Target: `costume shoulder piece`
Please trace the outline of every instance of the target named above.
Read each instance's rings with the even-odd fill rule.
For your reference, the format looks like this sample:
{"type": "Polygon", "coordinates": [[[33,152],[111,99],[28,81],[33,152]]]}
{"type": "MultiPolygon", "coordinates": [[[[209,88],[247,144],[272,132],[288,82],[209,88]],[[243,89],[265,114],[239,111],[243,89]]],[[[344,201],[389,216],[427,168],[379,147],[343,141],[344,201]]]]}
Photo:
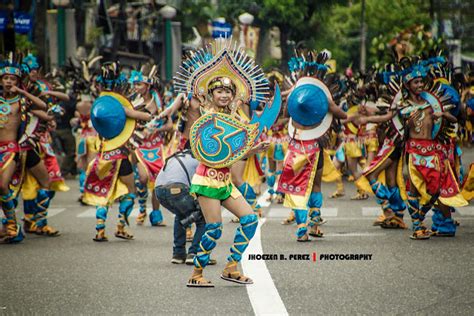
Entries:
{"type": "Polygon", "coordinates": [[[228,167],[247,154],[263,131],[270,128],[278,117],[281,106],[281,98],[278,85],[271,103],[269,101],[269,89],[268,82],[262,70],[245,52],[229,39],[217,39],[213,44],[190,54],[183,63],[177,75],[174,79],[177,92],[185,93],[189,99],[193,98],[210,103],[212,90],[219,88],[228,88],[234,96],[229,113],[208,113],[201,116],[191,127],[190,138],[191,149],[196,159],[208,166],[218,168],[228,167]],[[250,122],[242,122],[237,115],[237,105],[241,102],[247,104],[252,101],[263,102],[265,106],[262,112],[258,114],[254,111],[250,122]]]}

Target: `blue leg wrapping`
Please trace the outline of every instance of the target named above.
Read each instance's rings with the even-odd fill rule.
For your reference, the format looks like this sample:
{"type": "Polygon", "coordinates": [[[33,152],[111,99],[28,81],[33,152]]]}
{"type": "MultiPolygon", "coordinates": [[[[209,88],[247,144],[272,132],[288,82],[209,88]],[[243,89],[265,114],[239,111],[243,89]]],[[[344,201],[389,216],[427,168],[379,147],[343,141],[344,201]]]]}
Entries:
{"type": "Polygon", "coordinates": [[[276,177],[274,172],[272,171],[270,171],[268,177],[267,175],[268,192],[271,195],[275,193],[274,188],[275,183],[276,181],[276,177]]]}
{"type": "Polygon", "coordinates": [[[153,210],[150,214],[150,222],[152,226],[155,226],[163,222],[163,218],[162,211],[158,209],[159,210],[153,210]]]}
{"type": "Polygon", "coordinates": [[[96,209],[96,229],[97,231],[105,229],[105,222],[107,218],[108,208],[109,207],[103,206],[97,206],[96,209]]]}
{"type": "Polygon", "coordinates": [[[402,198],[400,194],[400,191],[398,187],[391,187],[390,189],[389,187],[390,195],[389,201],[390,205],[390,208],[394,211],[395,215],[401,218],[403,218],[403,213],[406,208],[406,205],[402,198]]]}
{"type": "Polygon", "coordinates": [[[194,258],[194,266],[197,268],[203,268],[207,266],[209,262],[211,251],[215,248],[217,240],[221,237],[222,233],[222,223],[218,222],[216,223],[209,223],[205,225],[205,232],[202,237],[200,243],[198,252],[194,258]]]}
{"type": "Polygon", "coordinates": [[[17,205],[17,202],[13,195],[13,193],[10,189],[10,192],[6,195],[0,196],[1,206],[5,216],[5,219],[2,219],[2,223],[6,226],[7,230],[7,236],[4,240],[4,242],[9,243],[17,243],[23,241],[24,237],[21,227],[17,222],[15,210],[17,205]]]}
{"type": "Polygon", "coordinates": [[[250,214],[240,218],[240,227],[237,228],[234,239],[234,244],[230,249],[231,253],[227,259],[230,262],[240,262],[242,255],[248,246],[250,240],[254,237],[258,224],[258,217],[254,214],[250,214]]]}
{"type": "Polygon", "coordinates": [[[86,178],[86,171],[84,170],[80,170],[79,176],[79,180],[80,192],[83,193],[84,193],[84,186],[86,178]]]}
{"type": "Polygon", "coordinates": [[[34,218],[36,222],[37,227],[41,228],[46,226],[47,224],[47,219],[48,209],[51,201],[55,194],[55,192],[53,191],[48,190],[44,189],[40,189],[37,193],[37,196],[35,200],[36,208],[36,214],[34,218]]]}
{"type": "Polygon", "coordinates": [[[378,181],[374,180],[371,180],[370,183],[372,190],[376,197],[382,200],[389,200],[391,195],[391,194],[388,188],[384,185],[378,181]]]}
{"type": "Polygon", "coordinates": [[[308,214],[308,210],[306,210],[294,209],[295,218],[296,224],[297,222],[298,228],[296,234],[296,235],[299,239],[307,233],[307,223],[306,225],[308,214]]]}
{"type": "Polygon", "coordinates": [[[119,216],[118,214],[119,221],[119,225],[123,226],[128,225],[129,225],[128,217],[129,217],[133,209],[135,194],[131,193],[127,193],[129,194],[124,195],[120,198],[119,211],[119,216]]]}
{"type": "Polygon", "coordinates": [[[312,227],[318,224],[321,220],[321,214],[320,210],[322,206],[323,201],[323,197],[321,192],[312,192],[311,194],[308,202],[309,212],[310,221],[309,226],[312,227]]]}
{"type": "Polygon", "coordinates": [[[254,210],[258,209],[259,207],[256,202],[257,202],[256,199],[257,198],[256,194],[251,186],[246,182],[239,186],[238,189],[249,204],[254,210]]]}
{"type": "Polygon", "coordinates": [[[413,231],[416,231],[426,229],[423,225],[424,215],[423,215],[421,210],[420,209],[419,201],[417,197],[414,197],[409,194],[408,197],[408,210],[410,214],[412,221],[412,225],[413,231]]]}
{"type": "Polygon", "coordinates": [[[432,231],[435,233],[439,235],[452,235],[454,236],[456,232],[456,226],[453,219],[450,217],[445,217],[441,211],[436,208],[432,208],[434,213],[432,217],[433,224],[432,225],[432,231]]]}
{"type": "Polygon", "coordinates": [[[276,144],[275,147],[274,151],[274,155],[273,159],[276,161],[280,161],[284,160],[285,157],[282,144],[276,144]]]}
{"type": "Polygon", "coordinates": [[[139,209],[140,213],[146,213],[146,204],[148,197],[148,189],[146,185],[144,185],[138,181],[135,181],[137,192],[138,197],[139,209]]]}

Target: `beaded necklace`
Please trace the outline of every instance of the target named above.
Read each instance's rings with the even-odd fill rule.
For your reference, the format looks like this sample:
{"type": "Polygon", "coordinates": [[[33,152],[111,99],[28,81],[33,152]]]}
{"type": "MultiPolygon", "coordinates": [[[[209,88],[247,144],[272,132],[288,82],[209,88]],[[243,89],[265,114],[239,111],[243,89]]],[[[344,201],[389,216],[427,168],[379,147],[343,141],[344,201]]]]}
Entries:
{"type": "Polygon", "coordinates": [[[9,119],[8,117],[11,112],[11,105],[16,103],[20,100],[20,96],[16,96],[10,99],[6,99],[2,97],[0,97],[0,128],[4,128],[9,119]]]}

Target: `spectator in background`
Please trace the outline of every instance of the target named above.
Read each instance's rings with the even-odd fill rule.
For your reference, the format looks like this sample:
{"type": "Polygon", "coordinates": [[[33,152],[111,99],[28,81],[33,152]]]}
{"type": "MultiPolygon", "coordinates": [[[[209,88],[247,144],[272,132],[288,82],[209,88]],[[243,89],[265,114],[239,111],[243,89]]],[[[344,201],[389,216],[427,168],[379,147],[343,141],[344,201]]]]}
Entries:
{"type": "Polygon", "coordinates": [[[61,101],[60,105],[64,113],[57,118],[57,128],[55,132],[55,141],[58,151],[63,153],[63,157],[60,162],[61,171],[64,177],[68,177],[75,176],[77,173],[76,165],[74,160],[76,147],[75,139],[72,133],[72,128],[70,124],[70,121],[74,116],[76,109],[76,97],[70,94],[70,101],[61,101]]]}

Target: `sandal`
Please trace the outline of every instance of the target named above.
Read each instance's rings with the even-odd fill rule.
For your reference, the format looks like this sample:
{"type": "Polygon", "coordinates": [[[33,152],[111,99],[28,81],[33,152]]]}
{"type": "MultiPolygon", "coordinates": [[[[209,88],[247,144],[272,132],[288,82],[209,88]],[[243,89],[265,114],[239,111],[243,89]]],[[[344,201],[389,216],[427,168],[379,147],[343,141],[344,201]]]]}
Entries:
{"type": "Polygon", "coordinates": [[[186,286],[189,287],[196,287],[207,288],[214,287],[214,284],[209,281],[202,276],[202,269],[200,274],[193,275],[188,281],[186,286]]]}
{"type": "Polygon", "coordinates": [[[319,226],[315,226],[311,227],[311,228],[309,232],[309,236],[320,238],[322,238],[324,233],[317,227],[319,226]]]}
{"type": "Polygon", "coordinates": [[[293,212],[291,212],[287,218],[280,223],[283,225],[289,225],[294,223],[295,221],[295,216],[293,212]]]}
{"type": "Polygon", "coordinates": [[[147,216],[147,213],[145,212],[139,212],[139,214],[136,219],[136,224],[142,226],[144,223],[147,216]]]}
{"type": "Polygon", "coordinates": [[[342,197],[346,194],[345,193],[344,191],[335,191],[331,196],[330,194],[330,198],[334,198],[332,199],[342,197]]]}
{"type": "Polygon", "coordinates": [[[24,229],[25,233],[36,233],[37,229],[36,223],[32,221],[25,219],[24,220],[24,229]]]}
{"type": "Polygon", "coordinates": [[[306,232],[302,237],[298,237],[297,240],[297,242],[311,242],[311,239],[310,239],[308,234],[306,232]]]}
{"type": "Polygon", "coordinates": [[[284,196],[280,194],[277,194],[276,198],[276,202],[279,204],[283,204],[284,202],[284,196]]]}
{"type": "Polygon", "coordinates": [[[378,216],[376,220],[374,221],[373,226],[381,226],[382,223],[386,220],[386,216],[383,214],[379,216],[378,216]]]}
{"type": "Polygon", "coordinates": [[[425,240],[430,239],[431,235],[432,234],[430,230],[424,229],[420,229],[422,230],[415,231],[410,237],[411,239],[416,240],[425,240]]]}
{"type": "Polygon", "coordinates": [[[380,224],[381,228],[388,229],[407,229],[407,226],[403,220],[403,219],[396,216],[392,216],[394,217],[387,218],[380,224]]]}
{"type": "Polygon", "coordinates": [[[122,227],[120,229],[119,227],[115,233],[115,237],[122,239],[129,240],[133,240],[134,238],[134,236],[130,234],[122,227]]]}
{"type": "Polygon", "coordinates": [[[102,231],[98,231],[95,237],[94,239],[93,237],[93,241],[100,242],[107,242],[108,240],[108,239],[105,235],[105,230],[100,230],[102,231]]]}
{"type": "Polygon", "coordinates": [[[230,272],[226,270],[230,267],[237,265],[237,263],[228,263],[221,275],[221,278],[224,280],[241,284],[253,284],[253,280],[252,279],[241,274],[238,270],[230,272]]]}
{"type": "Polygon", "coordinates": [[[60,236],[60,232],[57,230],[48,225],[43,226],[45,227],[37,227],[37,228],[35,232],[37,235],[41,235],[51,237],[55,237],[60,236]]]}

